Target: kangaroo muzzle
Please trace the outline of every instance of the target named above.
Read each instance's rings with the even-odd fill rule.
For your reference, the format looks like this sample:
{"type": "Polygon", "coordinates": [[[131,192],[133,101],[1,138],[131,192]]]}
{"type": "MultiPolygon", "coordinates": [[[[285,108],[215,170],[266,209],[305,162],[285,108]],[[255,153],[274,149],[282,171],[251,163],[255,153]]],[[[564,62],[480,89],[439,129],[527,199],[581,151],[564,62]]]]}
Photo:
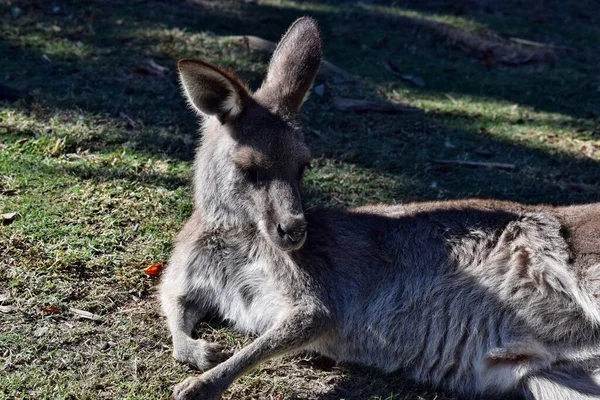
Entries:
{"type": "Polygon", "coordinates": [[[306,223],[305,219],[303,215],[288,218],[281,222],[277,226],[277,233],[280,238],[284,241],[295,245],[299,243],[299,242],[303,242],[306,237],[306,223]]]}

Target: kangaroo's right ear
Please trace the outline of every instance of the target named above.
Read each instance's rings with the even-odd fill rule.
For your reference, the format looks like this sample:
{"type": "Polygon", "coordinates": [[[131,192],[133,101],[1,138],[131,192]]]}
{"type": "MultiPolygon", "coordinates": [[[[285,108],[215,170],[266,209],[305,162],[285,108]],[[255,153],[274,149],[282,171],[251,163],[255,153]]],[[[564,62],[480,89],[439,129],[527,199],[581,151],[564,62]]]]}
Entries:
{"type": "Polygon", "coordinates": [[[187,98],[189,102],[197,112],[203,115],[216,116],[222,124],[237,118],[243,110],[247,93],[244,87],[234,75],[202,61],[193,59],[183,59],[178,62],[178,67],[181,83],[187,98]]]}
{"type": "Polygon", "coordinates": [[[322,54],[322,49],[320,35],[316,21],[308,17],[302,17],[295,21],[280,41],[275,50],[269,65],[266,77],[260,89],[256,92],[256,96],[270,103],[277,112],[293,116],[299,112],[306,95],[312,84],[320,65],[322,54]]]}

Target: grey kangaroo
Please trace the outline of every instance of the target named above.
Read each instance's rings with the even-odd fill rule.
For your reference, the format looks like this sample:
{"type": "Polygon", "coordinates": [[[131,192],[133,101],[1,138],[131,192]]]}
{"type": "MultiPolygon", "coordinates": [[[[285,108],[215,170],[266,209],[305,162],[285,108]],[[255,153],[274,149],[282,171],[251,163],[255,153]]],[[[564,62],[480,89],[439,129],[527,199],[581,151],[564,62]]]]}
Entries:
{"type": "Polygon", "coordinates": [[[202,61],[185,59],[178,62],[182,86],[192,108],[204,117],[201,142],[195,158],[194,212],[180,233],[159,291],[172,338],[174,358],[203,372],[175,385],[173,399],[217,399],[241,375],[261,362],[288,352],[307,350],[341,361],[375,367],[385,372],[399,371],[412,379],[469,396],[524,396],[537,399],[599,398],[600,346],[600,203],[568,207],[530,206],[501,201],[475,200],[367,206],[349,210],[317,209],[303,210],[299,187],[310,156],[296,117],[320,65],[322,49],[317,24],[307,17],[297,20],[279,42],[261,87],[253,94],[235,75],[202,61]],[[240,331],[257,335],[253,342],[228,358],[217,344],[190,337],[196,323],[209,314],[217,314],[240,331]]]}

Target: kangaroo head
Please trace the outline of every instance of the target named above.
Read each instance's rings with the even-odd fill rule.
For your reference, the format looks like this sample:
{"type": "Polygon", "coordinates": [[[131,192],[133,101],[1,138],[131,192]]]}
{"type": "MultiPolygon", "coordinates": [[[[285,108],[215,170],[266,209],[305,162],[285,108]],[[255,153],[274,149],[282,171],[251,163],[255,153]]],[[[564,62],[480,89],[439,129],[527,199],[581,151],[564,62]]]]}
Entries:
{"type": "Polygon", "coordinates": [[[301,248],[306,236],[306,226],[299,189],[302,174],[310,160],[310,154],[296,120],[304,99],[311,86],[320,64],[322,49],[317,25],[312,19],[305,17],[296,21],[280,41],[271,59],[266,76],[260,88],[254,94],[232,74],[202,61],[189,59],[180,60],[178,65],[182,86],[192,108],[205,117],[202,142],[197,152],[195,170],[195,201],[207,224],[215,226],[254,226],[280,249],[288,251],[301,248]]]}

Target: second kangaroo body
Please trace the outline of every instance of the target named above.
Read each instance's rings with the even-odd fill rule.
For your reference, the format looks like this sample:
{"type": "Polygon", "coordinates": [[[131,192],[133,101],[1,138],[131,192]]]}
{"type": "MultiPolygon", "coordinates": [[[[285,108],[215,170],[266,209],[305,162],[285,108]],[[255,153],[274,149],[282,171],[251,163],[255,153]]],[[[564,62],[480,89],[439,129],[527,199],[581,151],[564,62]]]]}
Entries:
{"type": "Polygon", "coordinates": [[[265,81],[257,93],[251,93],[234,75],[197,60],[181,60],[179,67],[183,87],[192,106],[206,117],[195,167],[195,211],[180,234],[161,286],[161,300],[173,338],[174,358],[206,372],[187,379],[174,388],[174,399],[217,399],[237,377],[264,360],[292,351],[311,350],[335,359],[372,366],[387,372],[400,370],[415,380],[473,395],[498,395],[519,394],[540,399],[600,398],[600,388],[596,381],[600,347],[600,204],[558,208],[479,200],[408,204],[400,206],[372,206],[349,210],[321,209],[302,210],[299,185],[310,156],[295,118],[317,71],[322,54],[317,25],[308,17],[297,21],[280,42],[272,58],[265,81]],[[253,342],[227,359],[218,345],[190,337],[195,323],[209,314],[218,314],[239,330],[259,335],[253,342]]]}

